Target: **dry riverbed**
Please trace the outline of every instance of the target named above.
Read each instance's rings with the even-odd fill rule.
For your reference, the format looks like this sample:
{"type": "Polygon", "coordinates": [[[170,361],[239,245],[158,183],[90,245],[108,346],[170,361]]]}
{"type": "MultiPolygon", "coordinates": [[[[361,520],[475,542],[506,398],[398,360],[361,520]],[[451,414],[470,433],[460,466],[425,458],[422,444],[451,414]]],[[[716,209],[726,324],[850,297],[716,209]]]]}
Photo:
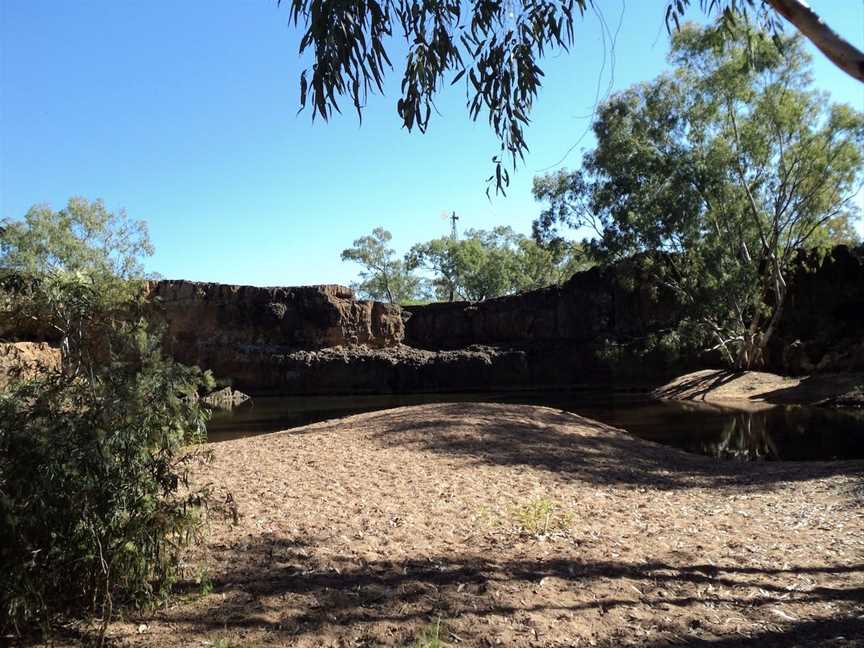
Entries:
{"type": "Polygon", "coordinates": [[[435,632],[449,646],[663,646],[680,644],[714,646],[864,646],[864,517],[861,499],[864,463],[748,464],[720,463],[635,439],[613,428],[547,407],[464,403],[398,408],[212,446],[213,462],[197,470],[197,483],[211,485],[214,499],[203,543],[190,553],[186,599],[159,611],[112,624],[108,637],[121,645],[190,646],[411,646],[425,632],[435,632]]]}

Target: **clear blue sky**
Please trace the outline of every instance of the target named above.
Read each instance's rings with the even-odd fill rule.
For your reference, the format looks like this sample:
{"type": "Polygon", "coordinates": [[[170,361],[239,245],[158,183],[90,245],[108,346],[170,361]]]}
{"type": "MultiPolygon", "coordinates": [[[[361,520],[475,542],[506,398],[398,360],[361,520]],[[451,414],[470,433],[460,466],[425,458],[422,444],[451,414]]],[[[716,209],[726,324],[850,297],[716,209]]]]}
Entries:
{"type": "MultiPolygon", "coordinates": [[[[60,208],[72,194],[104,199],[110,209],[125,207],[131,217],[147,220],[157,252],[147,266],[166,277],[264,285],[292,285],[351,281],[357,268],[339,260],[339,252],[379,224],[392,231],[397,249],[447,233],[443,211],[457,210],[462,228],[507,224],[526,234],[539,209],[529,193],[534,174],[554,167],[587,130],[599,83],[601,93],[655,77],[664,69],[668,41],[663,22],[665,0],[610,0],[601,3],[610,30],[615,31],[624,6],[613,74],[608,54],[604,74],[600,21],[591,14],[578,26],[578,44],[570,54],[555,55],[543,64],[547,75],[527,136],[532,151],[514,179],[507,198],[485,199],[485,182],[497,144],[484,121],[470,123],[459,86],[448,89],[437,102],[440,112],[425,135],[403,131],[395,111],[400,73],[398,58],[384,96],[369,100],[362,127],[350,112],[328,124],[312,121],[309,111],[298,115],[298,33],[288,25],[288,11],[271,0],[0,0],[0,217],[19,218],[36,202],[60,208]]],[[[856,45],[864,47],[864,2],[860,0],[812,0],[812,6],[856,45]]],[[[864,110],[864,87],[837,71],[815,52],[816,83],[836,98],[864,110]]],[[[592,140],[586,135],[564,163],[574,167],[592,140]]]]}

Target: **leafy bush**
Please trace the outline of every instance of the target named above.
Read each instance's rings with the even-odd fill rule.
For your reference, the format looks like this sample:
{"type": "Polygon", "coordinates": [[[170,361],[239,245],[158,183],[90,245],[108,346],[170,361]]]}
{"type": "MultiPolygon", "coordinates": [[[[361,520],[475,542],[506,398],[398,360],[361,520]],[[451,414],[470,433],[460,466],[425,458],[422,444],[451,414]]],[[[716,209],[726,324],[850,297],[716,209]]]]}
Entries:
{"type": "Polygon", "coordinates": [[[0,394],[0,576],[0,629],[19,631],[36,621],[48,626],[55,614],[90,611],[107,623],[116,602],[144,605],[165,594],[178,573],[180,548],[197,531],[197,507],[203,494],[188,489],[189,468],[197,454],[182,449],[203,436],[205,415],[196,398],[199,388],[212,386],[211,376],[161,357],[158,334],[151,331],[143,313],[144,284],[136,280],[137,267],[130,255],[147,248],[145,231],[125,227],[99,203],[76,200],[58,214],[44,208],[31,211],[24,222],[10,224],[3,230],[0,287],[0,302],[17,316],[36,318],[58,335],[62,351],[61,366],[29,380],[20,380],[0,394]]]}

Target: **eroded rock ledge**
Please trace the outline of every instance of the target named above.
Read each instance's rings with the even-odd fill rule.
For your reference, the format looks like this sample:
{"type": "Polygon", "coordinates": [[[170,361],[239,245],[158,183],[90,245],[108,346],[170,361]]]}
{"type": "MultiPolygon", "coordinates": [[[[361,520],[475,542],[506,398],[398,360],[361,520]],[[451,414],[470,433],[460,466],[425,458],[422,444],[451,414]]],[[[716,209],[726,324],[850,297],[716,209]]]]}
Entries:
{"type": "MultiPolygon", "coordinates": [[[[676,358],[651,345],[652,337],[672,329],[681,316],[679,304],[648,274],[638,274],[623,264],[579,273],[563,285],[478,303],[444,303],[404,307],[356,299],[350,289],[339,285],[264,288],[183,281],[154,281],[147,288],[153,304],[153,319],[165,324],[164,348],[179,361],[208,369],[250,395],[279,394],[373,393],[541,388],[548,386],[656,386],[684,372],[721,366],[720,357],[676,358]]],[[[864,251],[837,247],[817,271],[797,275],[768,354],[767,370],[782,374],[864,371],[864,251]]],[[[37,332],[0,322],[2,341],[41,341],[37,332]]]]}

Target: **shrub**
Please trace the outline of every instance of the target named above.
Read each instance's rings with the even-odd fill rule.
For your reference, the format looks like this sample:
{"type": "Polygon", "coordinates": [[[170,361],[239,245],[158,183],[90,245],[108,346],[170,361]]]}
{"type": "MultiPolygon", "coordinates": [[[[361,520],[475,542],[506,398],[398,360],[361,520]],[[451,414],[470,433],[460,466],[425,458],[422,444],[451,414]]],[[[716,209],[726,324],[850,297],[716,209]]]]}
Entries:
{"type": "Polygon", "coordinates": [[[56,333],[62,349],[61,365],[27,380],[18,380],[0,394],[0,579],[0,630],[8,632],[36,622],[48,626],[56,614],[88,612],[102,617],[104,630],[116,603],[143,605],[160,600],[178,574],[180,550],[198,528],[197,508],[203,494],[188,489],[189,470],[197,452],[184,452],[185,445],[203,438],[205,416],[196,399],[198,388],[212,386],[212,378],[196,368],[183,367],[161,356],[158,332],[152,332],[143,314],[143,285],[127,272],[137,266],[126,252],[141,248],[101,205],[78,200],[57,214],[43,208],[3,230],[0,287],[0,303],[18,317],[35,318],[56,333]]]}
{"type": "Polygon", "coordinates": [[[113,364],[109,370],[82,380],[58,372],[16,385],[0,395],[0,538],[0,562],[5,566],[0,575],[0,599],[4,621],[17,625],[35,620],[48,621],[50,613],[84,608],[108,618],[115,594],[134,604],[147,603],[165,592],[176,572],[178,547],[195,531],[197,493],[184,493],[191,454],[181,454],[182,445],[202,435],[203,416],[190,396],[200,380],[199,372],[164,360],[150,347],[136,370],[125,364],[113,364]]]}

